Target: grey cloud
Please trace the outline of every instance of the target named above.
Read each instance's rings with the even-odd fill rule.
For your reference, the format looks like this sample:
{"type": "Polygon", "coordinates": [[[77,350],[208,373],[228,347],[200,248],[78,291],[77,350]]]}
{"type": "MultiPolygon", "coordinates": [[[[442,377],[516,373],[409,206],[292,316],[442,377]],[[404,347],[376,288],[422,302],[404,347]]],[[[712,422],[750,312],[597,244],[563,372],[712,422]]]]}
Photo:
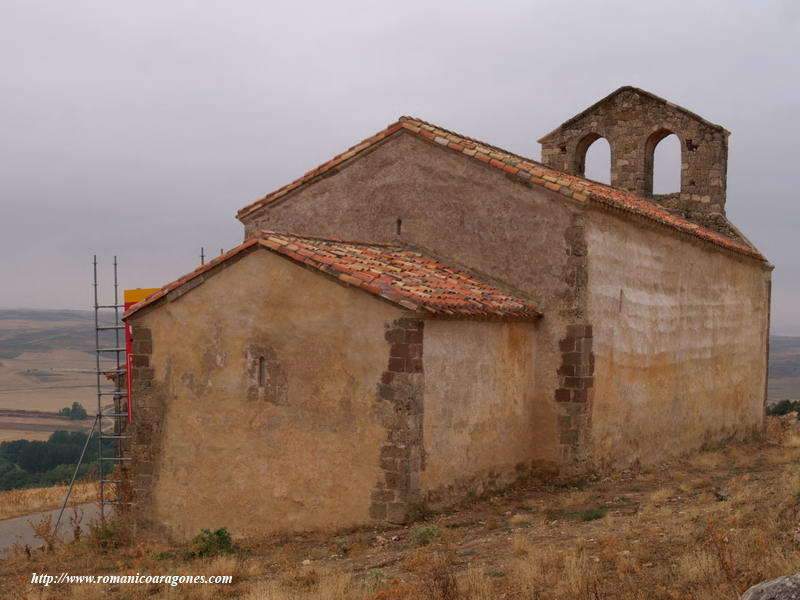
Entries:
{"type": "Polygon", "coordinates": [[[629,1],[513,2],[234,2],[141,0],[137,2],[8,0],[0,6],[0,214],[2,307],[87,307],[92,253],[107,263],[118,253],[125,287],[160,285],[196,266],[200,247],[227,248],[241,241],[242,229],[234,218],[235,211],[407,113],[533,157],[540,156],[535,139],[622,84],[637,85],[687,107],[731,130],[728,202],[729,215],[775,264],[773,326],[775,333],[800,334],[800,267],[796,258],[800,208],[794,183],[796,157],[800,15],[795,2],[695,1],[657,3],[629,1]]]}

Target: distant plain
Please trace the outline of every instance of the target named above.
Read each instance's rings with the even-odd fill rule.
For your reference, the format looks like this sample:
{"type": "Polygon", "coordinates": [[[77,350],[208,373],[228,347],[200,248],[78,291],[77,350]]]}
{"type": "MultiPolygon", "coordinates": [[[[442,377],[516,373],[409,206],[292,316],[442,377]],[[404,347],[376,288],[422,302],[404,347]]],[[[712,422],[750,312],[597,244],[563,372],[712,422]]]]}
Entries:
{"type": "MultiPolygon", "coordinates": [[[[39,415],[22,416],[3,414],[7,410],[42,411],[54,413],[77,402],[84,406],[91,416],[96,410],[96,397],[94,312],[87,311],[46,310],[0,310],[0,441],[15,439],[43,440],[57,429],[80,430],[90,427],[91,421],[72,422],[54,415],[50,418],[39,415]]],[[[106,332],[101,339],[102,345],[113,346],[116,342],[114,334],[106,332]]],[[[114,362],[104,357],[101,368],[113,368],[114,362]]],[[[104,318],[103,324],[109,324],[108,318],[104,318]]]]}

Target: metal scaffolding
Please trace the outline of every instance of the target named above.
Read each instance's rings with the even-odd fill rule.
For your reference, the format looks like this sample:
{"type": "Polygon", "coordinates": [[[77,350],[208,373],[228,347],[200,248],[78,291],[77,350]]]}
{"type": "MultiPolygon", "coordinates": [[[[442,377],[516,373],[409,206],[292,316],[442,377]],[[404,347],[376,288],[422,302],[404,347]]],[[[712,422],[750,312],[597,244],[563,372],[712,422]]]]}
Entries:
{"type": "Polygon", "coordinates": [[[101,520],[106,518],[106,505],[131,505],[122,489],[125,479],[124,463],[132,459],[123,456],[124,441],[130,437],[126,433],[128,412],[127,393],[127,371],[125,364],[124,326],[120,319],[120,310],[124,308],[119,299],[118,268],[117,256],[113,260],[113,277],[114,299],[112,304],[101,304],[99,298],[98,266],[97,255],[93,256],[93,278],[95,345],[95,362],[97,410],[93,423],[75,469],[54,527],[54,534],[57,532],[87,449],[93,435],[97,431],[99,498],[101,520]],[[113,368],[104,368],[100,357],[111,353],[113,368]],[[109,456],[103,440],[115,440],[113,455],[109,456]],[[113,320],[108,324],[109,319],[101,318],[101,311],[113,311],[113,320]],[[113,403],[105,407],[103,401],[110,397],[113,403]],[[103,426],[113,427],[113,432],[104,431],[103,426]],[[106,473],[108,464],[117,466],[106,473]],[[113,343],[110,336],[103,332],[113,332],[113,343]],[[114,486],[112,491],[108,486],[114,486]]]}
{"type": "MultiPolygon", "coordinates": [[[[113,260],[113,279],[114,299],[112,304],[101,304],[99,299],[98,268],[97,255],[93,261],[93,277],[95,324],[95,353],[97,400],[97,410],[96,417],[99,470],[98,468],[101,518],[105,520],[105,507],[109,505],[126,504],[120,489],[124,481],[124,463],[132,459],[123,456],[123,443],[129,436],[125,434],[128,414],[125,359],[124,328],[120,318],[124,305],[120,303],[119,293],[117,256],[113,260]],[[113,368],[103,368],[100,357],[110,354],[114,364],[113,368]],[[101,318],[101,311],[112,311],[113,319],[111,325],[101,324],[107,320],[101,318]],[[115,440],[113,457],[108,455],[104,440],[115,440]],[[105,339],[101,341],[102,333],[108,331],[113,332],[113,343],[108,339],[109,346],[104,346],[105,339]],[[104,431],[104,420],[110,420],[113,425],[113,432],[104,431]],[[105,398],[111,398],[113,403],[109,406],[104,406],[105,398]],[[108,464],[117,466],[106,473],[108,464]],[[104,377],[112,383],[103,382],[104,377]],[[115,478],[108,478],[111,474],[115,478]]],[[[112,426],[106,422],[106,427],[112,426]]]]}

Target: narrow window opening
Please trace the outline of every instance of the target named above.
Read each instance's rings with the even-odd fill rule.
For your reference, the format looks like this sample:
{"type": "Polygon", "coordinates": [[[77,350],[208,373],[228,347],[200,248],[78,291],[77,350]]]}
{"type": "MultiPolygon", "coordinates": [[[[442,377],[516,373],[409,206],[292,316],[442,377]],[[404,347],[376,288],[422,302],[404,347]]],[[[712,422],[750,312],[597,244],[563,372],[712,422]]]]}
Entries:
{"type": "Polygon", "coordinates": [[[653,194],[673,194],[681,191],[681,142],[675,134],[669,134],[658,142],[654,149],[653,166],[653,194]]]}
{"type": "Polygon", "coordinates": [[[605,138],[599,137],[591,143],[586,150],[583,161],[584,171],[584,176],[589,179],[606,184],[611,184],[611,149],[608,142],[605,138]]]}
{"type": "Polygon", "coordinates": [[[260,387],[265,387],[267,379],[266,365],[266,361],[263,356],[258,358],[258,383],[260,387]]]}
{"type": "Polygon", "coordinates": [[[399,235],[402,233],[402,220],[403,219],[399,218],[396,221],[396,234],[399,235]]]}

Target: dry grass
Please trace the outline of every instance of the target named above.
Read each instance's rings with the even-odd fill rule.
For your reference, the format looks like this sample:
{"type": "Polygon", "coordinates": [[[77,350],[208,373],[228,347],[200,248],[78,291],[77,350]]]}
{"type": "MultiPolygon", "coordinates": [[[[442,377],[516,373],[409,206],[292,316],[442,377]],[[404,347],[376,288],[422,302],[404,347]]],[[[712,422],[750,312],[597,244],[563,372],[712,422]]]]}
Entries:
{"type": "Polygon", "coordinates": [[[508,521],[509,525],[513,527],[518,527],[527,526],[535,522],[536,518],[533,514],[529,513],[517,513],[511,517],[508,521]]]}
{"type": "MultiPolygon", "coordinates": [[[[52,487],[20,489],[0,492],[0,520],[52,509],[59,508],[63,502],[68,486],[56,486],[52,487]]],[[[77,482],[74,487],[70,499],[69,506],[96,501],[97,497],[97,489],[94,482],[77,482]]]]}
{"type": "Polygon", "coordinates": [[[441,529],[444,535],[425,547],[416,547],[408,528],[347,532],[350,549],[345,555],[336,550],[335,535],[318,534],[279,539],[241,541],[242,552],[207,559],[187,558],[180,553],[187,548],[147,539],[107,551],[89,538],[30,558],[21,553],[0,566],[0,585],[18,595],[43,600],[59,598],[199,599],[240,598],[247,600],[517,600],[732,600],[756,582],[795,571],[800,557],[800,447],[751,444],[720,449],[670,464],[618,475],[577,489],[537,486],[491,498],[428,523],[441,529]],[[45,570],[49,571],[133,573],[233,574],[234,585],[180,586],[107,586],[37,589],[27,583],[31,572],[45,570]],[[604,517],[588,521],[567,518],[547,519],[547,513],[580,511],[593,507],[604,510],[604,517]]]}
{"type": "Polygon", "coordinates": [[[10,429],[6,430],[2,429],[2,423],[0,423],[0,442],[8,441],[12,441],[20,439],[24,439],[32,441],[45,441],[52,435],[53,431],[36,431],[28,430],[10,429]]]}
{"type": "Polygon", "coordinates": [[[650,494],[648,499],[650,503],[655,504],[661,504],[667,501],[676,495],[676,491],[671,487],[669,488],[661,488],[655,491],[650,494]]]}
{"type": "Polygon", "coordinates": [[[249,586],[241,600],[361,600],[376,592],[376,581],[356,581],[350,573],[328,570],[322,571],[306,568],[289,572],[282,577],[266,581],[260,581],[249,586]]]}

